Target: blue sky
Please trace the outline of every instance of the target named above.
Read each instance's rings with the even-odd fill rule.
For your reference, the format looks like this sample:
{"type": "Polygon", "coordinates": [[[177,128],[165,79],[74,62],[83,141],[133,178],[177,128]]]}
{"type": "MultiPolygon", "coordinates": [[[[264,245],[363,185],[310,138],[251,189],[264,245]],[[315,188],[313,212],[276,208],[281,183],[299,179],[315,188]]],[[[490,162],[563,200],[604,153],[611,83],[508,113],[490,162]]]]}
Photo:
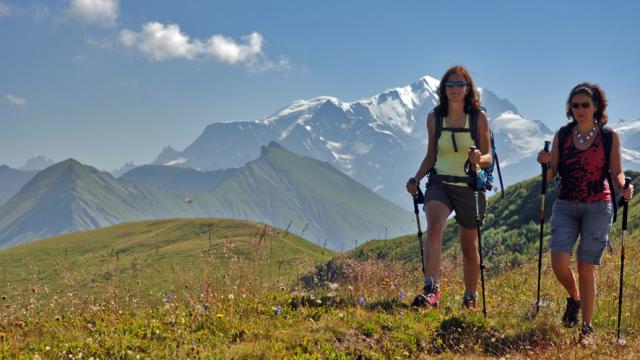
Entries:
{"type": "Polygon", "coordinates": [[[16,167],[36,152],[58,160],[72,157],[98,168],[112,170],[131,160],[141,163],[151,162],[166,144],[182,150],[211,122],[259,119],[296,100],[329,94],[348,102],[376,94],[387,88],[406,85],[427,74],[438,78],[451,65],[464,64],[471,70],[478,86],[486,87],[515,104],[524,117],[541,120],[554,129],[564,121],[563,104],[570,87],[585,79],[602,84],[610,100],[610,120],[640,118],[636,87],[640,80],[640,29],[637,24],[639,2],[597,1],[566,2],[482,1],[246,1],[76,0],[54,1],[0,0],[0,162],[16,167]]]}

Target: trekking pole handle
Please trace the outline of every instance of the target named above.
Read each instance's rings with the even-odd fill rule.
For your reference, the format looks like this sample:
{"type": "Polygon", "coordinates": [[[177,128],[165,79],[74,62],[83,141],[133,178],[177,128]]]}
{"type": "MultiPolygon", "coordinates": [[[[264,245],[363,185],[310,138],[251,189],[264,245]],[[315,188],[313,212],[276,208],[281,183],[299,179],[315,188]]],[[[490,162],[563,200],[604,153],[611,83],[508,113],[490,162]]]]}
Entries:
{"type": "MultiPolygon", "coordinates": [[[[470,160],[469,159],[470,167],[470,172],[475,173],[476,171],[475,164],[472,164],[470,160]]],[[[478,149],[477,148],[476,146],[470,146],[469,148],[469,152],[472,152],[478,149]]]]}
{"type": "MultiPolygon", "coordinates": [[[[626,230],[627,228],[627,222],[628,206],[628,202],[626,199],[622,198],[621,197],[621,201],[623,205],[623,215],[622,230],[626,230]]],[[[628,189],[631,179],[630,177],[625,177],[624,189],[628,189]]]]}
{"type": "MultiPolygon", "coordinates": [[[[478,186],[477,185],[476,167],[475,164],[474,164],[469,161],[469,173],[471,174],[472,178],[473,189],[477,191],[478,186]]],[[[476,146],[470,146],[469,149],[470,153],[478,149],[477,148],[476,146]]]]}
{"type": "MultiPolygon", "coordinates": [[[[542,186],[541,193],[544,194],[546,193],[547,183],[547,176],[548,164],[545,163],[541,165],[542,167],[542,186]]],[[[544,152],[549,152],[550,141],[545,141],[544,144],[544,152]]]]}
{"type": "Polygon", "coordinates": [[[411,178],[408,182],[413,185],[413,184],[417,184],[417,193],[413,194],[412,198],[413,198],[414,209],[414,213],[417,214],[419,213],[418,204],[423,203],[424,201],[424,195],[419,186],[419,184],[415,178],[411,178]]]}

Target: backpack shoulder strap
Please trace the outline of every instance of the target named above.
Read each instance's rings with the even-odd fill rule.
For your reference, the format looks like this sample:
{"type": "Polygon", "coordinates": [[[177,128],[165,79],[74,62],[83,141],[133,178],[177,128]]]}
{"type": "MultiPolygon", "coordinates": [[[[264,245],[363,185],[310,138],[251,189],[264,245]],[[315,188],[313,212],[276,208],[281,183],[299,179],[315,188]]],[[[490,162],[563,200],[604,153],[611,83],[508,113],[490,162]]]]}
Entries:
{"type": "Polygon", "coordinates": [[[563,126],[559,129],[557,134],[558,138],[558,152],[559,156],[558,161],[558,174],[560,173],[560,169],[562,162],[563,149],[566,143],[569,134],[571,129],[575,124],[575,121],[572,122],[563,126]]]}
{"type": "Polygon", "coordinates": [[[609,164],[611,149],[612,149],[613,135],[613,131],[610,127],[606,126],[602,126],[603,143],[605,152],[605,163],[608,169],[609,164]]]}
{"type": "Polygon", "coordinates": [[[469,125],[471,136],[477,148],[479,148],[480,144],[477,127],[479,122],[478,119],[480,111],[486,111],[484,110],[486,109],[482,108],[480,110],[472,109],[470,113],[470,118],[469,125]]]}
{"type": "Polygon", "coordinates": [[[435,136],[436,142],[438,141],[441,135],[443,124],[443,119],[439,112],[437,108],[432,112],[434,113],[435,131],[435,136]]]}
{"type": "Polygon", "coordinates": [[[601,130],[605,155],[605,166],[603,170],[603,174],[608,182],[611,195],[612,202],[613,216],[613,222],[617,221],[617,204],[616,197],[615,188],[611,174],[610,169],[610,155],[612,146],[613,138],[613,131],[610,127],[606,126],[602,126],[601,130]]]}

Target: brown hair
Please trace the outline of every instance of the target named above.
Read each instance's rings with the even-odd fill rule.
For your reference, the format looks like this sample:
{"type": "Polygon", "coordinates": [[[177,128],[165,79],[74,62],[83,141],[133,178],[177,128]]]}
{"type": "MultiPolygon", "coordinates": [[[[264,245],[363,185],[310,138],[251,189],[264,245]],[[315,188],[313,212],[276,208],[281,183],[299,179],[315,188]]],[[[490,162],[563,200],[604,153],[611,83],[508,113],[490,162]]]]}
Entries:
{"type": "Polygon", "coordinates": [[[468,71],[464,66],[456,65],[447,70],[440,82],[438,91],[439,95],[439,100],[438,104],[435,108],[435,111],[442,117],[446,117],[448,114],[448,99],[446,95],[446,88],[445,84],[449,79],[451,75],[456,74],[462,75],[467,83],[468,91],[464,100],[464,112],[468,114],[474,110],[479,111],[481,108],[479,97],[471,77],[468,71]]]}
{"type": "Polygon", "coordinates": [[[594,105],[598,108],[594,113],[594,118],[600,126],[605,125],[608,121],[608,116],[605,111],[608,104],[608,101],[602,88],[596,84],[588,82],[584,82],[575,86],[570,93],[566,103],[566,115],[568,119],[571,119],[576,122],[571,109],[571,101],[574,95],[582,94],[590,97],[594,105]]]}

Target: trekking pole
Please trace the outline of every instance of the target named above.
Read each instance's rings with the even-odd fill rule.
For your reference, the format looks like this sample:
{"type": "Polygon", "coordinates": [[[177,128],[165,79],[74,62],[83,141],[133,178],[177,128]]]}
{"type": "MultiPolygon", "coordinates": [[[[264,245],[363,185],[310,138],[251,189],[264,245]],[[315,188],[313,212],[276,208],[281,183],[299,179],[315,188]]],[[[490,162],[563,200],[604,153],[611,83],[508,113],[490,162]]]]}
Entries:
{"type": "Polygon", "coordinates": [[[426,274],[424,263],[424,257],[422,237],[422,233],[419,216],[419,204],[424,202],[424,196],[421,190],[418,185],[418,190],[417,194],[414,194],[413,197],[414,212],[416,217],[417,229],[417,234],[418,238],[421,257],[422,270],[423,274],[426,274]]]}
{"type": "MultiPolygon", "coordinates": [[[[543,243],[544,223],[545,217],[544,219],[545,200],[547,184],[547,176],[548,164],[544,163],[541,165],[542,169],[542,175],[541,196],[540,219],[540,239],[539,243],[538,264],[537,294],[536,307],[536,314],[538,313],[540,305],[540,293],[541,277],[542,257],[543,243]]],[[[544,152],[548,152],[550,143],[549,141],[545,141],[544,146],[544,152]]]]}
{"type": "MultiPolygon", "coordinates": [[[[621,256],[620,279],[619,292],[618,311],[617,334],[617,340],[620,344],[620,332],[622,309],[623,287],[624,261],[625,257],[625,233],[627,229],[628,202],[628,201],[621,196],[620,203],[623,207],[622,231],[621,238],[621,256]]],[[[625,177],[625,181],[624,188],[627,189],[629,185],[631,179],[629,177],[625,177]]]]}
{"type": "MultiPolygon", "coordinates": [[[[472,178],[472,184],[474,193],[475,205],[475,216],[477,228],[478,244],[478,248],[480,261],[481,283],[482,292],[483,308],[483,317],[486,318],[486,306],[485,293],[484,270],[485,266],[484,265],[482,252],[481,233],[480,226],[481,228],[481,224],[479,205],[478,182],[475,165],[470,163],[469,170],[470,174],[472,178]]],[[[473,146],[468,149],[471,151],[475,151],[477,147],[473,146]]]]}

